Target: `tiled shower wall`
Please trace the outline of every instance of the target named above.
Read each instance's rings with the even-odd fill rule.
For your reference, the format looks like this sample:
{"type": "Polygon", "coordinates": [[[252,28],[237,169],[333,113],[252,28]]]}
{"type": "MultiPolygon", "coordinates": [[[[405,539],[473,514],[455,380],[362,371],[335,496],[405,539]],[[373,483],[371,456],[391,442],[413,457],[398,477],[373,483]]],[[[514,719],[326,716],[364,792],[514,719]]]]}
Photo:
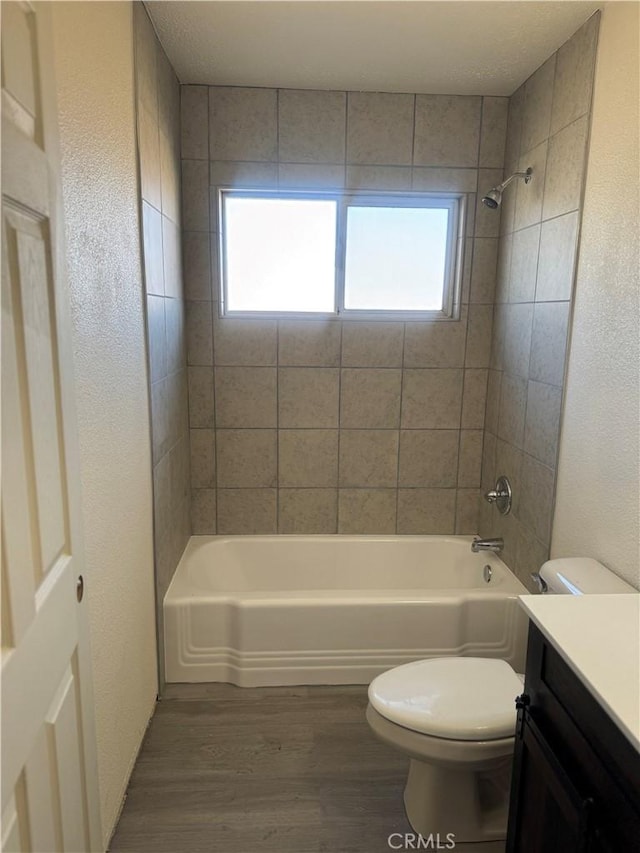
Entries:
{"type": "Polygon", "coordinates": [[[191,452],[192,524],[193,533],[476,533],[500,215],[477,204],[477,191],[498,183],[503,173],[508,99],[504,98],[183,86],[181,90],[184,276],[187,302],[187,339],[191,452]],[[218,319],[216,191],[218,186],[453,191],[467,193],[468,213],[461,320],[455,322],[381,322],[218,319]]]}
{"type": "Polygon", "coordinates": [[[487,399],[482,482],[483,491],[494,486],[496,475],[508,475],[515,495],[512,514],[503,517],[481,500],[480,533],[505,537],[504,559],[525,583],[548,557],[554,501],[563,383],[584,179],[599,14],[594,16],[523,84],[510,99],[504,174],[533,167],[532,184],[508,188],[503,203],[493,336],[487,399]]]}
{"type": "Polygon", "coordinates": [[[187,386],[180,234],[179,83],[160,44],[142,3],[134,3],[135,51],[139,157],[149,366],[153,460],[154,527],[156,594],[161,677],[163,666],[162,642],[163,630],[162,600],[190,534],[189,440],[187,414],[187,386]]]}

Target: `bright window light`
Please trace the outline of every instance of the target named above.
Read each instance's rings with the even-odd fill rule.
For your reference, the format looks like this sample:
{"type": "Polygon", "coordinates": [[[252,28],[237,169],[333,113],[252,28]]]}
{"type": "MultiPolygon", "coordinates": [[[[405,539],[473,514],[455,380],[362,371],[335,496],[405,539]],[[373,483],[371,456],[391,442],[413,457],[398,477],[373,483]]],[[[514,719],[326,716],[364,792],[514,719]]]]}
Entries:
{"type": "Polygon", "coordinates": [[[360,206],[349,206],[347,211],[344,304],[346,310],[395,311],[438,311],[444,308],[444,290],[447,259],[449,212],[447,208],[360,206]]]}
{"type": "Polygon", "coordinates": [[[461,228],[464,220],[464,196],[450,194],[369,194],[220,189],[221,308],[224,316],[281,315],[324,315],[381,318],[454,319],[459,304],[461,228]]]}
{"type": "Polygon", "coordinates": [[[335,313],[335,282],[337,202],[333,199],[262,198],[227,195],[224,199],[224,221],[226,281],[226,310],[230,312],[296,312],[335,313]]]}

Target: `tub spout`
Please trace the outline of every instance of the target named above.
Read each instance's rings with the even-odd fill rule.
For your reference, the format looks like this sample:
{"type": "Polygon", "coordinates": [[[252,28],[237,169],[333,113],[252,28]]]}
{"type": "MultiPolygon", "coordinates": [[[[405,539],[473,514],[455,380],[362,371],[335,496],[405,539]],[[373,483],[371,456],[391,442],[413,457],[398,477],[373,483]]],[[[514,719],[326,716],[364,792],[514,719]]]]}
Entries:
{"type": "Polygon", "coordinates": [[[470,546],[473,553],[477,553],[485,551],[489,551],[497,554],[501,553],[504,547],[504,542],[503,538],[489,538],[487,539],[475,538],[470,546]]]}

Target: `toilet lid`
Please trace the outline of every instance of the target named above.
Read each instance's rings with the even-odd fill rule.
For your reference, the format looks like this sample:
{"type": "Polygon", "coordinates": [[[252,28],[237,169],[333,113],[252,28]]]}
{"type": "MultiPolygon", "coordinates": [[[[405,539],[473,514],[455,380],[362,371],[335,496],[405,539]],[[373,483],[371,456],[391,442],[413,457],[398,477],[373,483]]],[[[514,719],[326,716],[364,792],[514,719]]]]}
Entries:
{"type": "Polygon", "coordinates": [[[414,731],[451,740],[474,741],[506,738],[514,736],[516,719],[515,698],[522,690],[522,682],[508,663],[495,659],[450,657],[424,660],[400,666],[383,673],[372,681],[369,688],[369,700],[374,709],[389,721],[414,731]]]}

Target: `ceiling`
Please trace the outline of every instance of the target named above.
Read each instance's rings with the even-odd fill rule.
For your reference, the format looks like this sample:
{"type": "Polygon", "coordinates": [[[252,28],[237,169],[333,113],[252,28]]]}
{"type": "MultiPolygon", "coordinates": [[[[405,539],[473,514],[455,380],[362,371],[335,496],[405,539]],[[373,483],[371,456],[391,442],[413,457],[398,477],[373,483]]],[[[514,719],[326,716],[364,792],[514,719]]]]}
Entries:
{"type": "Polygon", "coordinates": [[[595,11],[602,3],[562,0],[486,2],[482,0],[437,2],[394,0],[341,0],[288,2],[240,0],[147,0],[147,5],[161,41],[182,83],[290,88],[467,94],[509,95],[595,11]]]}

